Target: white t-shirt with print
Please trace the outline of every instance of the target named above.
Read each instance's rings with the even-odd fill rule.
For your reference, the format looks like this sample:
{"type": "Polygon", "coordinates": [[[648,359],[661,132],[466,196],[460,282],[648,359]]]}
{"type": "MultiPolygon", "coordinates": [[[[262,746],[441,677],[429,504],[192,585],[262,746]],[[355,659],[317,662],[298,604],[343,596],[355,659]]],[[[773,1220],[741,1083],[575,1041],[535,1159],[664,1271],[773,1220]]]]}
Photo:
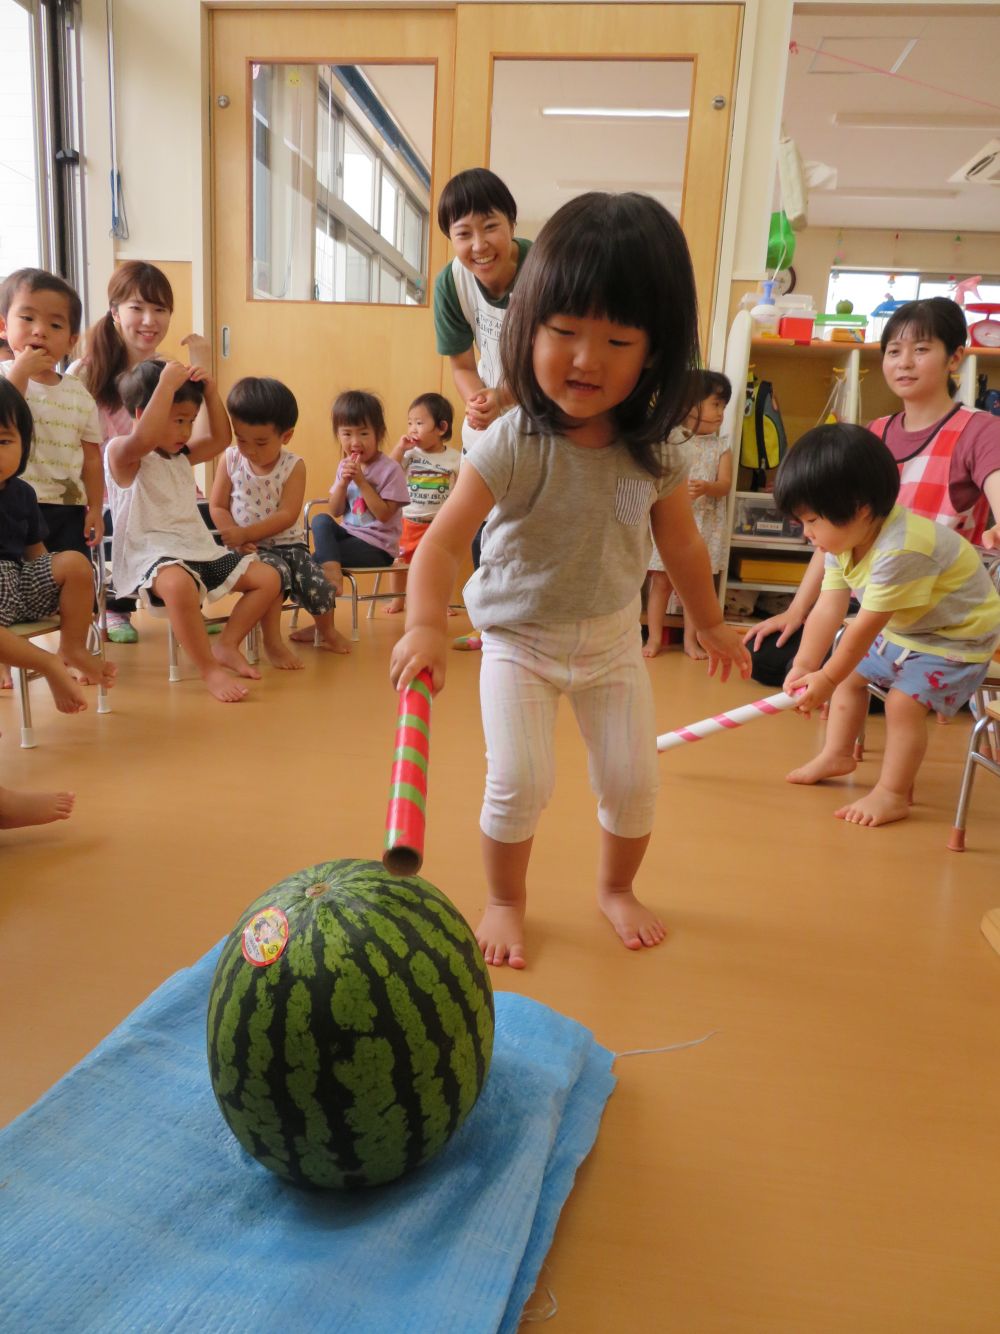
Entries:
{"type": "MultiPolygon", "coordinates": [[[[33,419],[33,441],[28,464],[22,476],[24,481],[33,487],[40,504],[86,505],[87,497],[82,478],[84,442],[99,445],[102,438],[96,402],[81,382],[70,375],[62,375],[57,385],[46,385],[34,380],[29,381],[26,397],[33,419]]],[[[14,362],[0,363],[0,373],[9,378],[14,362]]]]}

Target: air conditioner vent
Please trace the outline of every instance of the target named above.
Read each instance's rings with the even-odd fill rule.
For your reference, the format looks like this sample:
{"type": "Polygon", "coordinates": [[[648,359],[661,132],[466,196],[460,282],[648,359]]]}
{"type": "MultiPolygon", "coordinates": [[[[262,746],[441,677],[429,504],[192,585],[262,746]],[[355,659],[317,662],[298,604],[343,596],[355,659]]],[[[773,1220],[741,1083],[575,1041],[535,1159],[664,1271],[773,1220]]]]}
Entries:
{"type": "Polygon", "coordinates": [[[949,179],[950,183],[965,184],[978,184],[1000,186],[1000,139],[993,139],[988,142],[954,174],[949,179]]]}

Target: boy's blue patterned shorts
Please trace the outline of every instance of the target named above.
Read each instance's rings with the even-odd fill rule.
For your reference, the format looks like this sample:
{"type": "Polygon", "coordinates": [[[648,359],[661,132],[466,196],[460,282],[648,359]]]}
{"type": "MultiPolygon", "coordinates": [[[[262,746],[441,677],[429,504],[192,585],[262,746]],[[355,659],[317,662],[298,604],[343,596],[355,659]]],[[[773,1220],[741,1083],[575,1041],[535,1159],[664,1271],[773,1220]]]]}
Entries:
{"type": "Polygon", "coordinates": [[[990,661],[972,663],[902,648],[879,635],[856,670],[865,679],[883,690],[897,690],[943,716],[952,716],[960,710],[986,678],[990,661]]]}

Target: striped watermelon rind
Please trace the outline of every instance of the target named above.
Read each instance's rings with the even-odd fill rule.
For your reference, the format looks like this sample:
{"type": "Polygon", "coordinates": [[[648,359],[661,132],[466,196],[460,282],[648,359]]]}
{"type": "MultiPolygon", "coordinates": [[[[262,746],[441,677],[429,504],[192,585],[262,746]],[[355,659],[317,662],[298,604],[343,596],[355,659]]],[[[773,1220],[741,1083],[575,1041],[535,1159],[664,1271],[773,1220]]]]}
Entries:
{"type": "Polygon", "coordinates": [[[473,1108],[489,1072],[494,1030],[493,992],[487,969],[470,928],[449,900],[422,877],[391,877],[379,862],[350,859],[318,864],[286,878],[248,906],[222,948],[211,987],[207,1022],[210,1077],[221,1112],[241,1145],[271,1171],[296,1184],[342,1189],[386,1183],[439,1153],[473,1108]],[[243,930],[254,914],[268,907],[281,908],[289,922],[288,946],[274,962],[264,967],[248,964],[242,949],[243,930]]]}

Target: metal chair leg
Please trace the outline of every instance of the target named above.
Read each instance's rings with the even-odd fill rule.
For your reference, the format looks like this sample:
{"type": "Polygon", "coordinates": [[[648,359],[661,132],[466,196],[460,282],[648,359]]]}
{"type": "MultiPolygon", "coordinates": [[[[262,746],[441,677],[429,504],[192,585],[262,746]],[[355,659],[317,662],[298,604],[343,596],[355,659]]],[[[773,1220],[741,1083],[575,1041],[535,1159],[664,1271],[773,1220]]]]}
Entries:
{"type": "Polygon", "coordinates": [[[368,620],[374,619],[375,611],[379,594],[382,577],[384,571],[380,569],[375,575],[375,580],[371,598],[368,608],[367,615],[368,620]]]}
{"type": "Polygon", "coordinates": [[[181,676],[178,658],[178,645],[172,629],[168,621],[168,680],[173,683],[180,680],[181,676]]]}
{"type": "Polygon", "coordinates": [[[358,591],[356,579],[349,571],[343,570],[343,577],[349,582],[351,589],[352,619],[352,641],[358,641],[359,637],[358,614],[358,591]]]}
{"type": "Polygon", "coordinates": [[[20,728],[20,744],[22,748],[34,748],[36,744],[33,731],[28,684],[29,672],[25,669],[12,666],[12,676],[18,699],[20,728]]]}
{"type": "Polygon", "coordinates": [[[975,724],[972,730],[957,806],[954,824],[947,845],[949,850],[960,852],[965,851],[965,828],[969,801],[976,767],[981,765],[1000,775],[1000,766],[979,752],[979,743],[982,736],[987,730],[991,720],[989,715],[984,713],[975,724]]]}

